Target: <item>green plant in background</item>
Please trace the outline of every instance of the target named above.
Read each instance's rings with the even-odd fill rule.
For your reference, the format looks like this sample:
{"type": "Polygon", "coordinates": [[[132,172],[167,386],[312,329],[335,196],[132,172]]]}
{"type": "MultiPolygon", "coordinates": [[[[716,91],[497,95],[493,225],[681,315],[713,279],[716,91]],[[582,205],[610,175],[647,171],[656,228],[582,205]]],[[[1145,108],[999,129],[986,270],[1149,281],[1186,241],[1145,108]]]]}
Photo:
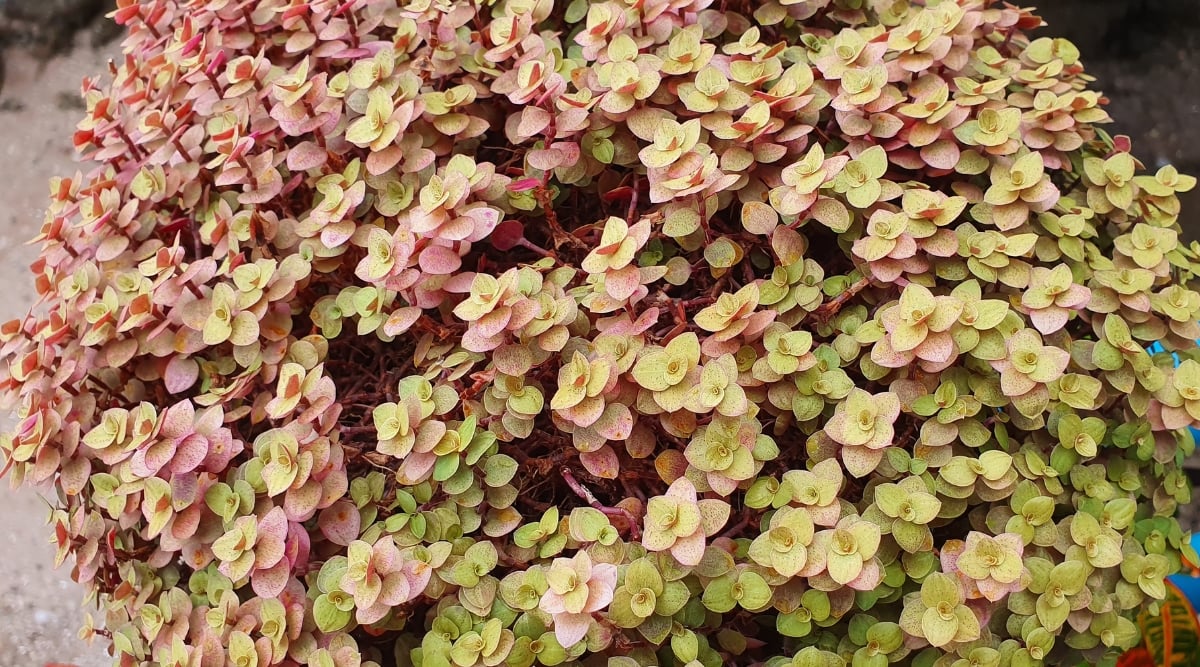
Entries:
{"type": "Polygon", "coordinates": [[[232,3],[121,0],[113,16],[129,33],[109,78],[84,82],[86,113],[73,138],[90,171],[54,181],[34,270],[40,304],[1,328],[0,394],[19,422],[0,443],[0,469],[16,482],[55,484],[54,540],[100,607],[99,627],[118,665],[509,666],[1024,667],[1113,663],[1140,638],[1134,619],[1157,610],[1188,546],[1173,514],[1191,495],[1180,464],[1195,448],[1187,427],[1200,426],[1200,295],[1187,287],[1200,270],[1200,246],[1180,243],[1178,195],[1196,184],[1168,166],[1148,174],[1127,141],[1098,128],[1109,119],[1071,44],[1026,34],[1041,23],[1031,11],[982,0],[452,0],[232,3]],[[1145,351],[1155,341],[1184,360],[1145,351]]]}

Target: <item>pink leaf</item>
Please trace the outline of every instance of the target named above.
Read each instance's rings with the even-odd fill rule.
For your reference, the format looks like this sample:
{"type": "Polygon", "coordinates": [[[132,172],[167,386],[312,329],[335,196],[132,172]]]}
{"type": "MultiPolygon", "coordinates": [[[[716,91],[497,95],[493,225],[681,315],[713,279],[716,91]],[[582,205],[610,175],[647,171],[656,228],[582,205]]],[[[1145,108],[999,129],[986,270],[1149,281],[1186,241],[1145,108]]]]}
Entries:
{"type": "Polygon", "coordinates": [[[610,403],[605,406],[604,411],[593,427],[599,434],[610,440],[623,441],[631,434],[634,424],[634,417],[628,406],[621,403],[610,403]]]}
{"type": "Polygon", "coordinates": [[[353,221],[343,221],[329,225],[323,229],[320,236],[322,243],[329,248],[336,248],[342,246],[350,239],[357,227],[353,221]]]}
{"type": "Polygon", "coordinates": [[[195,431],[195,410],[190,400],[185,400],[168,408],[161,416],[161,436],[169,438],[180,438],[195,431]]]}
{"type": "Polygon", "coordinates": [[[307,521],[318,508],[321,498],[321,487],[320,483],[310,479],[300,487],[289,489],[284,496],[284,509],[290,521],[307,521]]]}
{"type": "Polygon", "coordinates": [[[591,475],[603,479],[616,479],[619,472],[619,461],[613,449],[609,445],[605,445],[598,450],[580,454],[580,461],[591,475]]]}
{"type": "Polygon", "coordinates": [[[322,492],[321,500],[318,506],[323,509],[328,507],[345,495],[349,487],[348,475],[338,462],[338,468],[333,470],[322,478],[320,483],[322,492]]]}
{"type": "Polygon", "coordinates": [[[921,359],[936,363],[944,363],[955,355],[955,348],[953,339],[948,332],[929,332],[924,342],[919,346],[918,355],[921,359]]]}
{"type": "Polygon", "coordinates": [[[280,560],[277,564],[269,568],[256,570],[251,577],[252,588],[257,596],[261,598],[276,598],[282,593],[287,584],[290,572],[290,565],[287,560],[280,560]]]}
{"type": "Polygon", "coordinates": [[[767,203],[755,201],[751,201],[743,204],[741,215],[742,226],[752,234],[767,235],[771,233],[779,223],[779,217],[775,210],[767,203]]]}
{"type": "Polygon", "coordinates": [[[358,537],[360,528],[360,515],[356,507],[348,501],[340,501],[319,513],[318,525],[322,533],[330,542],[346,547],[358,537]]]}
{"type": "Polygon", "coordinates": [[[864,562],[863,567],[859,575],[853,580],[847,583],[847,587],[861,591],[868,591],[877,587],[881,580],[881,570],[877,559],[873,558],[864,562]]]}
{"type": "Polygon", "coordinates": [[[303,570],[308,563],[311,544],[309,533],[303,524],[290,521],[287,539],[285,545],[285,559],[297,570],[303,570]]]}
{"type": "Polygon", "coordinates": [[[960,149],[953,140],[943,139],[921,149],[921,157],[930,166],[941,169],[954,169],[960,159],[960,149]]]}
{"type": "Polygon", "coordinates": [[[383,327],[384,334],[390,336],[397,336],[407,331],[419,318],[422,312],[421,308],[413,307],[402,307],[392,312],[383,327]]]}
{"type": "Polygon", "coordinates": [[[569,647],[580,641],[585,637],[590,626],[591,618],[589,614],[578,614],[565,613],[554,615],[554,626],[555,636],[560,645],[564,647],[569,647]]]}
{"type": "Polygon", "coordinates": [[[508,190],[512,192],[523,192],[535,189],[541,185],[541,181],[539,178],[531,177],[515,180],[508,185],[508,190]]]}
{"type": "Polygon", "coordinates": [[[690,567],[698,565],[702,561],[706,543],[706,538],[702,531],[698,530],[691,535],[677,540],[671,548],[671,553],[680,564],[690,567]]]}
{"type": "Polygon", "coordinates": [[[223,429],[209,438],[209,452],[203,463],[203,469],[212,472],[223,472],[231,460],[245,449],[245,443],[240,440],[234,440],[228,429],[223,429]]]}
{"type": "Polygon", "coordinates": [[[108,262],[120,256],[126,249],[130,242],[130,238],[123,236],[113,236],[101,241],[96,251],[96,258],[102,262],[108,262]]]}
{"type": "Polygon", "coordinates": [[[1056,332],[1064,327],[1069,317],[1069,311],[1064,308],[1056,306],[1043,309],[1031,311],[1029,315],[1031,322],[1039,332],[1047,335],[1056,332]]]}
{"type": "Polygon", "coordinates": [[[196,382],[199,372],[199,365],[195,360],[180,356],[174,356],[168,363],[164,375],[164,383],[168,391],[173,394],[181,393],[189,388],[196,382]]]}
{"type": "Polygon", "coordinates": [[[549,171],[562,165],[564,161],[562,155],[558,152],[551,149],[542,149],[538,150],[531,150],[526,155],[526,159],[531,166],[544,171],[549,171]]]}
{"type": "Polygon", "coordinates": [[[470,328],[464,334],[462,340],[463,347],[469,351],[474,352],[488,352],[503,343],[503,336],[488,337],[484,336],[477,328],[470,328]]]}
{"type": "Polygon", "coordinates": [[[176,451],[176,441],[166,440],[159,440],[142,449],[136,451],[130,461],[130,468],[133,473],[141,477],[148,477],[156,475],[166,464],[170,462],[176,451]]]}
{"type": "Polygon", "coordinates": [[[462,259],[458,254],[448,247],[433,244],[422,251],[418,259],[419,265],[422,271],[436,275],[448,275],[458,270],[462,265],[462,259]]]}
{"type": "Polygon", "coordinates": [[[487,338],[492,338],[504,332],[508,326],[512,318],[512,309],[507,307],[500,307],[488,313],[472,323],[472,327],[477,329],[479,334],[487,338]]]}
{"type": "Polygon", "coordinates": [[[190,539],[195,533],[199,526],[200,522],[204,515],[204,504],[188,506],[175,515],[170,524],[170,536],[181,541],[190,539]]]}
{"type": "Polygon", "coordinates": [[[501,215],[500,210],[486,206],[478,206],[464,211],[461,218],[470,222],[470,230],[465,239],[472,242],[481,240],[491,235],[499,223],[501,215]]]}
{"type": "Polygon", "coordinates": [[[62,465],[60,477],[63,489],[68,495],[78,495],[87,484],[91,471],[91,464],[88,458],[77,457],[69,459],[62,465]]]}
{"type": "Polygon", "coordinates": [[[527,106],[522,111],[517,129],[517,133],[520,141],[534,136],[539,134],[550,124],[552,117],[550,113],[539,107],[527,106]]]}
{"type": "Polygon", "coordinates": [[[404,156],[404,151],[400,146],[393,144],[380,151],[372,151],[368,156],[366,162],[366,167],[369,174],[378,175],[386,172],[396,165],[404,156]]]}
{"type": "Polygon", "coordinates": [[[267,512],[258,522],[257,530],[260,542],[264,536],[268,536],[281,542],[285,539],[289,528],[289,524],[285,513],[281,507],[274,507],[267,512]]]}
{"type": "Polygon", "coordinates": [[[623,301],[629,298],[641,284],[641,276],[637,266],[631,265],[618,270],[610,271],[605,274],[605,288],[610,297],[619,301],[623,301]]]}
{"type": "Polygon", "coordinates": [[[409,453],[400,469],[400,475],[409,480],[422,480],[429,474],[437,460],[437,456],[431,453],[415,453],[409,453]]]}
{"type": "Polygon", "coordinates": [[[311,141],[305,141],[287,150],[287,166],[292,172],[305,171],[319,167],[327,162],[328,156],[327,151],[311,141]]]}
{"type": "Polygon", "coordinates": [[[379,595],[379,601],[390,607],[402,604],[412,599],[411,592],[411,587],[407,578],[400,572],[396,572],[384,577],[382,583],[382,588],[379,595]]]}
{"type": "Polygon", "coordinates": [[[198,467],[208,455],[209,444],[206,438],[196,433],[185,438],[176,445],[176,451],[170,462],[170,470],[177,474],[190,472],[198,467]]]}
{"type": "Polygon", "coordinates": [[[842,447],[842,461],[847,471],[857,478],[861,478],[875,470],[883,456],[883,450],[875,450],[864,447],[842,447]]]}

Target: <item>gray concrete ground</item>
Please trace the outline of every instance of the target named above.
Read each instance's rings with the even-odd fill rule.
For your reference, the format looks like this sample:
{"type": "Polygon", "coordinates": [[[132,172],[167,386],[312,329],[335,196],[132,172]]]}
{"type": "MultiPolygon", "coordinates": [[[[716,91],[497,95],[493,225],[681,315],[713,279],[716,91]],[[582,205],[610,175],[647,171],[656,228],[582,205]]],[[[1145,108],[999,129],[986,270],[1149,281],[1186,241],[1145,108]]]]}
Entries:
{"type": "MultiPolygon", "coordinates": [[[[74,172],[71,134],[83,111],[67,100],[77,100],[81,77],[98,72],[105,62],[102,54],[83,47],[67,57],[41,62],[22,52],[7,53],[7,77],[0,98],[0,322],[22,315],[34,299],[33,283],[27,268],[37,250],[24,242],[38,231],[48,195],[48,179],[54,175],[68,175],[74,172]]],[[[50,507],[32,490],[11,491],[6,480],[0,483],[0,563],[5,571],[0,577],[0,667],[43,667],[55,663],[80,667],[99,667],[112,664],[99,642],[89,647],[76,636],[83,617],[83,588],[71,581],[68,563],[58,570],[53,569],[54,548],[49,542],[51,531],[45,523],[50,507]]]]}

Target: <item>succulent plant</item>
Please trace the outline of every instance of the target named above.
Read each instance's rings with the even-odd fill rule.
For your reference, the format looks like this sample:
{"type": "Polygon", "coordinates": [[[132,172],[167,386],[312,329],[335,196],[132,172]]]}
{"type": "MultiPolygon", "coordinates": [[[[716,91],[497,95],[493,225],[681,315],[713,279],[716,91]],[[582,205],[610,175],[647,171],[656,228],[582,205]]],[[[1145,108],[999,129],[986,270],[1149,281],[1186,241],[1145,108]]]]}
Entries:
{"type": "Polygon", "coordinates": [[[102,610],[85,634],[104,635],[116,665],[507,666],[1023,667],[1084,662],[1108,667],[1138,639],[1134,618],[1157,611],[1189,545],[1173,514],[1192,494],[1181,468],[1200,422],[1200,296],[1188,286],[1200,272],[1200,246],[1180,242],[1178,196],[1197,182],[1167,166],[1148,174],[1125,137],[1106,134],[1107,112],[1069,41],[1027,35],[1042,22],[1032,11],[986,0],[446,0],[240,3],[120,0],[112,16],[128,33],[108,76],[83,82],[86,112],[73,137],[88,172],[54,180],[33,271],[41,300],[27,316],[0,326],[0,398],[18,422],[0,442],[0,471],[17,483],[54,483],[53,539],[102,610]]]}

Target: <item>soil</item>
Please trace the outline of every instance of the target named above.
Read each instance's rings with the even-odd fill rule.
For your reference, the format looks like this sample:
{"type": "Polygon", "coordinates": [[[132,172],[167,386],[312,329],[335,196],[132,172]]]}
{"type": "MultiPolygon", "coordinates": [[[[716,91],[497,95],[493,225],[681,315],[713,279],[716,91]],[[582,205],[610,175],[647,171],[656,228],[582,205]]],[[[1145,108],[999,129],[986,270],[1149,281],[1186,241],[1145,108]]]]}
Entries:
{"type": "MultiPolygon", "coordinates": [[[[116,46],[102,46],[113,32],[111,23],[95,18],[112,0],[0,0],[0,45],[20,45],[3,51],[0,69],[0,253],[0,322],[21,315],[34,300],[28,268],[36,250],[23,242],[38,231],[51,175],[71,175],[75,169],[70,134],[81,114],[77,87],[82,76],[97,74],[116,46]]],[[[1186,172],[1200,175],[1200,0],[1046,0],[1041,12],[1050,24],[1044,34],[1068,37],[1080,47],[1086,66],[1111,100],[1110,113],[1117,121],[1111,130],[1133,136],[1134,154],[1151,167],[1170,162],[1186,172]]],[[[0,555],[8,575],[0,580],[0,667],[41,667],[53,663],[92,667],[111,664],[99,643],[90,647],[76,637],[82,619],[82,589],[69,578],[69,569],[52,570],[54,548],[49,544],[48,505],[32,490],[13,492],[0,483],[0,555]]],[[[1200,240],[1200,190],[1185,196],[1183,226],[1188,237],[1200,240]]],[[[1184,511],[1184,524],[1199,524],[1196,504],[1184,511]]]]}

